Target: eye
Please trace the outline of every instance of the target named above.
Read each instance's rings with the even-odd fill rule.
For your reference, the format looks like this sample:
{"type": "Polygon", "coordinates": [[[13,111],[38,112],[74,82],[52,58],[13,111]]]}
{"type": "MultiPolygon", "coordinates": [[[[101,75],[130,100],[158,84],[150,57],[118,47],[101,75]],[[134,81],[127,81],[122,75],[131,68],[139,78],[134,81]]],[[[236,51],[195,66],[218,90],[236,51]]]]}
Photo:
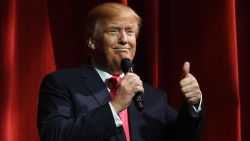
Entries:
{"type": "Polygon", "coordinates": [[[119,29],[113,28],[112,29],[108,29],[106,32],[111,35],[117,35],[119,33],[119,29]]]}
{"type": "Polygon", "coordinates": [[[130,29],[126,31],[127,35],[132,36],[130,35],[134,35],[135,31],[136,30],[130,29]]]}

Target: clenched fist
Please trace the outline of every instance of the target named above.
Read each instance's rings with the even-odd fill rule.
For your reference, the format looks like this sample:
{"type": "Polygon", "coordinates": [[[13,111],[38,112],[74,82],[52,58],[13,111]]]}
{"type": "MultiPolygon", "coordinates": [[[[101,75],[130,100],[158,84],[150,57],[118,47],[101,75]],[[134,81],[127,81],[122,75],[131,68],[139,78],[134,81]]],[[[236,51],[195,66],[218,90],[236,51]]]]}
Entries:
{"type": "Polygon", "coordinates": [[[130,72],[126,73],[119,83],[118,88],[116,92],[116,93],[115,97],[111,100],[111,102],[115,109],[117,113],[121,112],[123,110],[128,107],[132,100],[136,92],[143,92],[144,90],[142,81],[141,81],[139,76],[133,73],[128,73],[130,72]]]}

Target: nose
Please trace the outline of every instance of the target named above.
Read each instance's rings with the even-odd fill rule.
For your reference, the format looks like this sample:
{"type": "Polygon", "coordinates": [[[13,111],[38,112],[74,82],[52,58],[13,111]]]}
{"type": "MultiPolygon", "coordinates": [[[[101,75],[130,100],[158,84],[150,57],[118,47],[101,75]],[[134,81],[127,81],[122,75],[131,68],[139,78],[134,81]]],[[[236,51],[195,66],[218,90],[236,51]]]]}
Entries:
{"type": "Polygon", "coordinates": [[[128,36],[125,30],[121,30],[119,36],[119,42],[118,43],[122,45],[124,45],[128,43],[128,36]]]}

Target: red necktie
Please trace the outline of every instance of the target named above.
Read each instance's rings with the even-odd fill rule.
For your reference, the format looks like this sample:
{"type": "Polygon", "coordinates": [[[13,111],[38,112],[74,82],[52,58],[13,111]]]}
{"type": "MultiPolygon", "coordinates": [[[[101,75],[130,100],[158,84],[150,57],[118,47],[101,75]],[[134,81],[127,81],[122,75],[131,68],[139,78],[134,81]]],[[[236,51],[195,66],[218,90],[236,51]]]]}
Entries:
{"type": "MultiPolygon", "coordinates": [[[[119,115],[122,121],[123,125],[123,129],[124,129],[127,141],[130,141],[130,134],[129,130],[128,115],[127,108],[125,109],[119,113],[119,115]]],[[[115,75],[113,75],[110,80],[111,80],[111,84],[112,84],[110,91],[110,93],[112,97],[112,99],[115,95],[118,87],[118,82],[122,79],[119,76],[115,75]]]]}

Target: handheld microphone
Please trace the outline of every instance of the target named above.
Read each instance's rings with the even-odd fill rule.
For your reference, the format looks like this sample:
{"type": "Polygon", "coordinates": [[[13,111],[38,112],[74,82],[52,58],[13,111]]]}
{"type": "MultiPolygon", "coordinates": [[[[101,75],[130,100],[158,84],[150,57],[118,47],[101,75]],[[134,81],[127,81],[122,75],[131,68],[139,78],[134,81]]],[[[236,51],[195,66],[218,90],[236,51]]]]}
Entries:
{"type": "MultiPolygon", "coordinates": [[[[132,62],[129,58],[125,58],[123,59],[122,59],[121,63],[121,67],[122,71],[126,74],[128,72],[134,73],[133,72],[133,70],[134,66],[132,62]]],[[[134,98],[133,96],[133,101],[138,111],[142,111],[143,109],[143,101],[141,97],[142,92],[136,92],[134,98]]]]}

